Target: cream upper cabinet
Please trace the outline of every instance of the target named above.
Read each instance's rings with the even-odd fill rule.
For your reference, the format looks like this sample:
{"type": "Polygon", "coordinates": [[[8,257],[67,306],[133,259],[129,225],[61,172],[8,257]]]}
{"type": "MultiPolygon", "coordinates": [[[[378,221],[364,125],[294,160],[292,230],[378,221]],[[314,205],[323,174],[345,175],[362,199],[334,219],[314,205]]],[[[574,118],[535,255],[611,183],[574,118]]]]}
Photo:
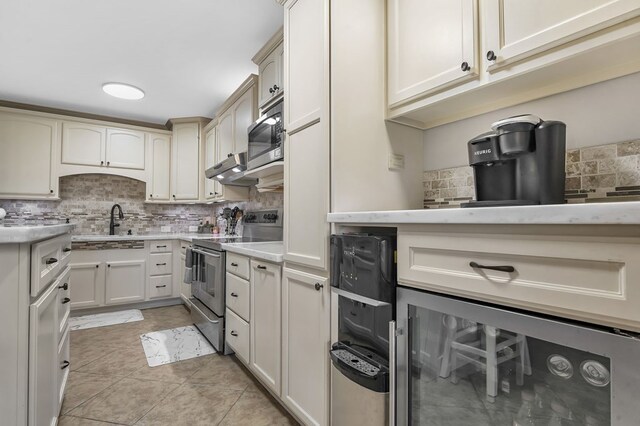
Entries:
{"type": "Polygon", "coordinates": [[[199,154],[200,150],[199,145],[199,123],[181,123],[173,125],[172,151],[172,164],[171,168],[172,172],[172,201],[198,201],[199,197],[199,180],[200,182],[199,154]]]}
{"type": "Polygon", "coordinates": [[[170,189],[171,173],[171,136],[164,134],[148,134],[151,163],[151,182],[147,184],[148,192],[148,200],[163,201],[169,201],[171,197],[170,189]]]}
{"type": "MultiPolygon", "coordinates": [[[[216,142],[216,136],[217,128],[213,127],[208,130],[205,136],[205,145],[204,149],[205,155],[205,170],[213,166],[217,163],[216,142]]],[[[207,179],[205,176],[205,191],[204,196],[207,200],[216,198],[220,191],[220,183],[213,179],[207,179]]]]}
{"type": "Polygon", "coordinates": [[[217,129],[217,140],[219,151],[217,162],[220,162],[227,158],[229,155],[234,153],[234,139],[233,132],[234,128],[233,121],[233,114],[232,110],[229,110],[219,117],[217,129]]]}
{"type": "Polygon", "coordinates": [[[84,123],[64,122],[62,136],[62,164],[94,166],[102,166],[106,164],[105,154],[106,144],[106,127],[94,125],[84,123]]]}
{"type": "Polygon", "coordinates": [[[289,409],[293,412],[307,425],[329,425],[329,351],[330,343],[329,296],[328,279],[284,267],[283,271],[282,308],[282,399],[289,409]]]}
{"type": "Polygon", "coordinates": [[[284,34],[285,41],[284,48],[285,117],[286,131],[290,134],[310,123],[320,120],[328,95],[328,90],[325,90],[325,81],[328,77],[325,72],[325,52],[328,48],[325,38],[325,27],[328,8],[326,1],[310,0],[292,0],[285,3],[284,34]]]}
{"type": "Polygon", "coordinates": [[[250,353],[250,368],[276,395],[280,395],[281,357],[280,347],[281,337],[281,266],[253,259],[251,260],[250,325],[251,348],[250,353]]]}
{"type": "Polygon", "coordinates": [[[491,0],[483,3],[483,19],[487,59],[496,57],[488,62],[489,68],[497,68],[551,49],[640,15],[640,3],[636,0],[564,0],[560,1],[548,0],[538,0],[534,2],[515,0],[491,0]],[[546,10],[550,13],[541,13],[546,10]]]}
{"type": "Polygon", "coordinates": [[[255,105],[256,101],[254,97],[254,90],[247,90],[234,104],[232,108],[234,120],[234,153],[248,152],[248,128],[255,120],[257,118],[255,113],[256,109],[255,105]]]}
{"type": "Polygon", "coordinates": [[[106,166],[111,167],[144,170],[145,166],[145,136],[143,132],[120,129],[114,129],[108,128],[106,134],[106,166]]]}
{"type": "Polygon", "coordinates": [[[55,198],[58,194],[58,179],[54,172],[54,159],[57,151],[59,137],[58,133],[59,123],[55,121],[37,117],[1,113],[0,118],[0,149],[2,153],[0,157],[0,198],[55,198]]]}
{"type": "Polygon", "coordinates": [[[288,141],[285,145],[285,201],[284,230],[285,260],[320,269],[326,269],[327,265],[329,228],[326,218],[329,208],[329,145],[325,127],[317,123],[288,137],[288,141]]]}
{"type": "Polygon", "coordinates": [[[478,45],[478,0],[388,0],[388,90],[389,104],[394,105],[420,95],[428,94],[477,77],[478,65],[477,57],[478,45]]]}
{"type": "Polygon", "coordinates": [[[259,99],[258,103],[261,108],[283,92],[284,88],[283,79],[283,55],[284,49],[282,42],[259,64],[259,99]]]}

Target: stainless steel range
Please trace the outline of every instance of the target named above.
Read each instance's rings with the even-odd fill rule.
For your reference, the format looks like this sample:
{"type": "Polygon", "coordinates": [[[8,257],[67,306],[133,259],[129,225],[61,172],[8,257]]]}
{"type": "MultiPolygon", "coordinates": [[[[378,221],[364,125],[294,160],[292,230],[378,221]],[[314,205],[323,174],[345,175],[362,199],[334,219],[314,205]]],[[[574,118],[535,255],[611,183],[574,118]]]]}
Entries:
{"type": "Polygon", "coordinates": [[[192,285],[191,313],[194,324],[205,336],[218,352],[231,353],[225,348],[224,337],[225,288],[226,264],[226,253],[221,247],[223,243],[281,241],[283,236],[282,219],[282,212],[278,210],[248,211],[243,217],[244,229],[242,237],[219,238],[194,241],[192,249],[192,285]]]}

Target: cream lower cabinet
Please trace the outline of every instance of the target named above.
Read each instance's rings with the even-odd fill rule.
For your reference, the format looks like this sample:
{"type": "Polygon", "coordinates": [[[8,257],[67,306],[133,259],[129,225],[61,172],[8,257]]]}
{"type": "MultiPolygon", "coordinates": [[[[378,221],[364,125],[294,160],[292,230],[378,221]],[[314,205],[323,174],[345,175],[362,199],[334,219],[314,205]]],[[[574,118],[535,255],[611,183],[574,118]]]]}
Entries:
{"type": "Polygon", "coordinates": [[[59,128],[59,122],[34,116],[0,113],[0,149],[2,153],[0,157],[0,198],[23,199],[39,199],[56,198],[58,194],[58,181],[55,169],[54,159],[58,152],[59,128]]]}
{"type": "Polygon", "coordinates": [[[330,361],[329,357],[330,339],[330,322],[329,318],[330,306],[328,279],[283,267],[282,296],[282,387],[281,398],[289,409],[307,425],[329,425],[329,382],[330,361]]]}
{"type": "Polygon", "coordinates": [[[187,306],[190,306],[191,290],[191,285],[184,283],[186,253],[186,249],[190,247],[190,243],[182,241],[180,242],[179,259],[179,269],[178,267],[179,274],[176,279],[177,279],[180,297],[187,306]]]}
{"type": "Polygon", "coordinates": [[[100,306],[104,303],[104,264],[99,261],[86,262],[71,263],[72,284],[71,285],[73,296],[71,303],[72,309],[85,308],[100,306]]]}
{"type": "Polygon", "coordinates": [[[117,304],[141,301],[145,299],[145,281],[146,260],[128,260],[126,261],[110,261],[106,263],[106,276],[105,283],[106,287],[105,298],[105,304],[117,304]]]}
{"type": "Polygon", "coordinates": [[[282,296],[281,287],[281,266],[254,259],[251,262],[250,331],[251,346],[250,357],[250,368],[257,377],[277,395],[280,395],[281,373],[281,300],[282,296]]]}

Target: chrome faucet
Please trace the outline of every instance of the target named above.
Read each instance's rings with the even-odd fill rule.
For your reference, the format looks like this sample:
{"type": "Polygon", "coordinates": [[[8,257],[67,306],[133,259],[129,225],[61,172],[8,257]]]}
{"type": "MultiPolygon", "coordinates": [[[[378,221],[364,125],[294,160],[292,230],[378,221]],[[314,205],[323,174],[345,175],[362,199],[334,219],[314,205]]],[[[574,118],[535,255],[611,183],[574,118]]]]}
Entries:
{"type": "Polygon", "coordinates": [[[118,204],[114,204],[112,208],[111,209],[110,218],[109,235],[115,235],[115,227],[119,227],[121,225],[116,223],[115,222],[114,214],[116,209],[117,208],[119,212],[118,216],[120,220],[124,219],[124,215],[121,206],[118,204]]]}

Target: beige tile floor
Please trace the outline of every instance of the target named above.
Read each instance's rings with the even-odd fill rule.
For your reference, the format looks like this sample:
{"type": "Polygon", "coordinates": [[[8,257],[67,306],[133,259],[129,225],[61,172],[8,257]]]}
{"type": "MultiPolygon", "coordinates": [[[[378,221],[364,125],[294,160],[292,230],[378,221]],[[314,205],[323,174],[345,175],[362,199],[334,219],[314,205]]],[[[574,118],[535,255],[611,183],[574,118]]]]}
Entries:
{"type": "Polygon", "coordinates": [[[143,310],[144,321],[76,331],[71,332],[71,371],[59,423],[60,426],[97,426],[110,424],[131,425],[192,425],[297,425],[296,421],[284,410],[233,356],[210,355],[152,368],[148,366],[139,337],[143,333],[167,329],[191,324],[188,311],[182,306],[143,310]]]}

